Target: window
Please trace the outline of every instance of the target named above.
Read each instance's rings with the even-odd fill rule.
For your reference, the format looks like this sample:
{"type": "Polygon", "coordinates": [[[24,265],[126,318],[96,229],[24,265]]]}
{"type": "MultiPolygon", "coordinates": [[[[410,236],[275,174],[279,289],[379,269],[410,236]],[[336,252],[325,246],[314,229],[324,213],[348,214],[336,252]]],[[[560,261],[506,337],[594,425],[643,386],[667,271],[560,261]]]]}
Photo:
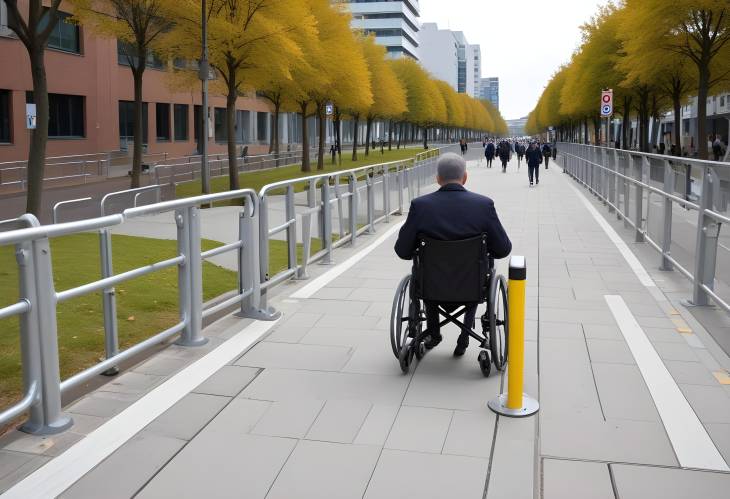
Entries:
{"type": "Polygon", "coordinates": [[[194,105],[194,114],[193,118],[194,122],[194,136],[196,141],[197,147],[197,152],[200,153],[202,152],[201,147],[203,140],[203,136],[201,132],[202,112],[202,106],[198,105],[194,105]]]}
{"type": "Polygon", "coordinates": [[[11,143],[11,94],[9,90],[0,90],[0,143],[11,143]]]}
{"type": "MultiPolygon", "coordinates": [[[[85,98],[82,96],[58,94],[48,94],[49,104],[49,117],[48,134],[49,138],[85,138],[85,98]]],[[[33,91],[26,91],[26,103],[34,103],[33,91]]]]}
{"type": "Polygon", "coordinates": [[[226,108],[214,108],[214,119],[215,141],[221,143],[227,142],[226,112],[226,108]]]}
{"type": "MultiPolygon", "coordinates": [[[[124,144],[128,142],[132,142],[134,133],[134,102],[130,101],[119,101],[119,130],[121,142],[124,144]]],[[[148,103],[143,103],[142,117],[143,125],[142,136],[143,134],[143,143],[147,144],[148,130],[148,103]]]]}
{"type": "Polygon", "coordinates": [[[171,136],[170,133],[170,104],[164,103],[156,103],[156,135],[157,141],[169,141],[171,136]]]}
{"type": "Polygon", "coordinates": [[[184,104],[174,104],[174,139],[177,141],[188,141],[188,105],[184,104]]]}
{"type": "MultiPolygon", "coordinates": [[[[118,64],[130,66],[130,61],[132,64],[136,64],[137,58],[135,47],[128,43],[117,39],[118,64]]],[[[148,52],[146,59],[146,66],[150,68],[159,69],[163,69],[164,65],[161,59],[151,52],[148,52]]]]}
{"type": "MultiPolygon", "coordinates": [[[[48,42],[48,47],[74,53],[80,53],[80,32],[79,27],[70,20],[72,15],[58,11],[58,20],[49,37],[48,42]]],[[[39,25],[39,29],[44,29],[48,22],[47,7],[44,10],[44,16],[39,25]]]]}
{"type": "Polygon", "coordinates": [[[257,112],[257,140],[261,142],[265,142],[268,137],[268,130],[269,126],[268,119],[268,112],[257,112]]]}
{"type": "Polygon", "coordinates": [[[725,106],[725,96],[723,96],[725,95],[721,96],[720,101],[720,106],[723,107],[725,106]]]}

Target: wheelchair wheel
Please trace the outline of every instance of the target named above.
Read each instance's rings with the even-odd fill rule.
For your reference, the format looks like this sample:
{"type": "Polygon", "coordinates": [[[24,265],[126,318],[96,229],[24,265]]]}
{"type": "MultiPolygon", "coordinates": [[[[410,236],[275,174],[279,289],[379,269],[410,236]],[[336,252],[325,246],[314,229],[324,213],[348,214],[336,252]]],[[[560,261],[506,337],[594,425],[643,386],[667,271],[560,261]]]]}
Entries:
{"type": "Polygon", "coordinates": [[[490,288],[489,301],[488,305],[489,321],[489,340],[492,359],[498,371],[502,371],[507,361],[508,352],[507,348],[508,336],[508,312],[507,289],[506,281],[503,276],[496,276],[492,281],[490,288]]]}
{"type": "Polygon", "coordinates": [[[401,347],[405,344],[405,341],[408,336],[410,301],[409,287],[411,275],[407,275],[402,279],[397,288],[394,298],[391,314],[390,333],[391,345],[394,356],[398,359],[401,351],[401,347]],[[406,312],[405,318],[404,311],[406,312]]]}

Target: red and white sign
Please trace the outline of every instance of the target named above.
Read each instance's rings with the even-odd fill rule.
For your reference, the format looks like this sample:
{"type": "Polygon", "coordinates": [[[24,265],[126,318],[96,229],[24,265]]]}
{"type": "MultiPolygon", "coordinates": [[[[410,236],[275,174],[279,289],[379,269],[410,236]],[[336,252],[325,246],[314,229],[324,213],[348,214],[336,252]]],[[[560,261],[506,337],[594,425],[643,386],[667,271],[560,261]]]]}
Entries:
{"type": "Polygon", "coordinates": [[[613,89],[607,89],[602,91],[601,100],[601,117],[608,117],[612,116],[613,112],[613,89]]]}

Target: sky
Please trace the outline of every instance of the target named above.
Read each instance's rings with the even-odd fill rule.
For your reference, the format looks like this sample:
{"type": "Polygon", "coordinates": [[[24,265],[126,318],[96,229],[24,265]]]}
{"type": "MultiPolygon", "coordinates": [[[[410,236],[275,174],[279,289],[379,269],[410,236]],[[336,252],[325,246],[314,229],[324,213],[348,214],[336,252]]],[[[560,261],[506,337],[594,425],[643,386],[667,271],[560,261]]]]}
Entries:
{"type": "Polygon", "coordinates": [[[592,0],[419,0],[421,11],[421,22],[436,22],[441,29],[463,31],[469,44],[481,44],[482,64],[482,77],[498,76],[500,80],[500,111],[505,119],[516,119],[527,115],[534,107],[550,77],[561,65],[569,61],[571,54],[580,44],[580,25],[589,20],[606,1],[592,0]]]}

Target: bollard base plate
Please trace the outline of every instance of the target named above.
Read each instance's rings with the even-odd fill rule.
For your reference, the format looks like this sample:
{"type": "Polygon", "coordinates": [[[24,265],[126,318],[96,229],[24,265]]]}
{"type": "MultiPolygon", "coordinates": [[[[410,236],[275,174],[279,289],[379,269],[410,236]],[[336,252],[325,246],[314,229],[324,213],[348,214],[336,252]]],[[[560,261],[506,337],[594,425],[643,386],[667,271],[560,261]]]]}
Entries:
{"type": "Polygon", "coordinates": [[[502,394],[488,402],[488,407],[495,413],[508,417],[520,418],[530,416],[538,412],[539,410],[539,402],[525,394],[523,396],[522,407],[517,409],[512,409],[507,407],[507,394],[502,394]]]}

